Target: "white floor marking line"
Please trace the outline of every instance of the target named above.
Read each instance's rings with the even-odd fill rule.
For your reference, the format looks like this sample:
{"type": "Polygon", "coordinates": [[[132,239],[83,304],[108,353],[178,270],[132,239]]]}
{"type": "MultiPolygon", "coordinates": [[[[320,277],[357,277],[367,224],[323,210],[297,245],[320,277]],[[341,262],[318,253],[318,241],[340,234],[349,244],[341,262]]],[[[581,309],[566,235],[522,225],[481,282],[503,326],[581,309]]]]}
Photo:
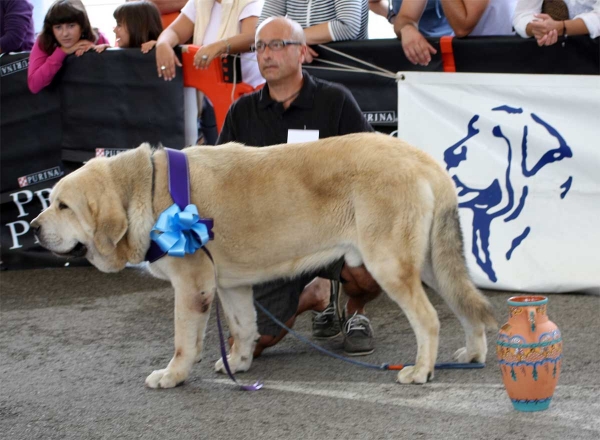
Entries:
{"type": "MultiPolygon", "coordinates": [[[[536,413],[534,418],[530,413],[520,413],[514,410],[502,385],[480,384],[429,384],[421,386],[407,386],[395,384],[377,384],[361,382],[307,382],[265,381],[265,389],[296,393],[300,394],[367,402],[455,414],[464,417],[482,416],[515,422],[531,423],[546,426],[567,427],[600,432],[600,403],[598,399],[599,387],[567,385],[557,387],[551,408],[547,411],[536,413]]],[[[206,379],[207,382],[230,385],[236,385],[227,379],[206,379]]]]}

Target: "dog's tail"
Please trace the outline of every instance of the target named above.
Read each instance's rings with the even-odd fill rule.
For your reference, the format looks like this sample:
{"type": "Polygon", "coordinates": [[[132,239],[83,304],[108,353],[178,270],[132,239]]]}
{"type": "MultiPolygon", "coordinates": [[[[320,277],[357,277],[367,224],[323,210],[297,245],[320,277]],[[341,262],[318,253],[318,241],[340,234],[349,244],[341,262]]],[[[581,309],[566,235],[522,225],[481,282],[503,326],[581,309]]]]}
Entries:
{"type": "MultiPolygon", "coordinates": [[[[434,215],[431,233],[431,255],[433,270],[437,283],[439,293],[458,317],[467,319],[471,323],[483,323],[489,328],[497,328],[497,323],[494,317],[491,305],[487,299],[475,286],[469,276],[463,250],[463,239],[458,216],[458,208],[455,204],[439,206],[434,215]]],[[[452,193],[452,198],[456,197],[452,193]]]]}

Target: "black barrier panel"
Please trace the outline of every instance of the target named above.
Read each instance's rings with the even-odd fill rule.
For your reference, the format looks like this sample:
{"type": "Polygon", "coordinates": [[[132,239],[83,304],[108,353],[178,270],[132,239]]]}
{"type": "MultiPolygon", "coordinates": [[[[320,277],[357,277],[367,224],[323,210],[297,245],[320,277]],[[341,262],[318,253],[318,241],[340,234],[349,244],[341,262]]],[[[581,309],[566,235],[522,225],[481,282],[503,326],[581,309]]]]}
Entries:
{"type": "MultiPolygon", "coordinates": [[[[377,74],[377,70],[321,47],[314,47],[320,56],[311,64],[304,66],[311,74],[319,78],[340,83],[347,87],[352,93],[367,119],[376,130],[388,132],[397,129],[397,85],[395,79],[385,77],[377,74]],[[327,70],[338,68],[319,61],[324,60],[369,70],[376,73],[366,73],[346,72],[338,70],[327,70]]],[[[394,73],[401,71],[443,71],[439,39],[429,41],[437,49],[438,53],[432,56],[432,60],[428,66],[415,66],[407,60],[404,54],[401,43],[398,39],[381,39],[377,40],[346,41],[329,44],[326,46],[394,73]]]]}
{"type": "Polygon", "coordinates": [[[165,81],[157,75],[155,53],[144,54],[138,49],[108,49],[100,54],[93,52],[79,58],[71,57],[67,59],[65,71],[61,79],[61,102],[63,133],[62,147],[67,159],[80,157],[81,152],[91,158],[100,150],[109,151],[134,148],[145,142],[155,145],[161,143],[165,146],[180,149],[184,147],[183,82],[181,68],[173,81],[165,81]]]}
{"type": "MultiPolygon", "coordinates": [[[[49,204],[48,199],[52,186],[64,175],[78,168],[82,162],[98,155],[110,156],[119,150],[134,147],[144,142],[178,148],[184,147],[183,110],[183,81],[181,71],[175,80],[166,82],[157,77],[153,53],[145,56],[137,49],[125,50],[110,50],[101,54],[90,52],[81,57],[69,56],[51,85],[34,95],[29,92],[27,85],[28,53],[4,55],[0,58],[1,75],[0,94],[0,166],[0,241],[1,269],[10,269],[61,266],[67,261],[55,257],[37,244],[28,224],[49,204]]],[[[69,260],[70,265],[87,264],[84,259],[69,260]]]]}
{"type": "Polygon", "coordinates": [[[573,74],[596,75],[600,74],[600,38],[592,40],[587,36],[568,37],[564,43],[560,37],[558,43],[547,47],[538,47],[534,38],[526,39],[519,37],[490,37],[468,38],[454,38],[452,43],[457,72],[492,73],[547,74],[573,74]]]}
{"type": "Polygon", "coordinates": [[[56,177],[56,173],[64,172],[60,159],[60,146],[62,135],[62,128],[60,116],[60,97],[56,81],[37,95],[30,94],[27,83],[27,72],[29,53],[21,53],[9,56],[5,55],[0,58],[1,75],[0,80],[0,134],[1,190],[3,194],[47,179],[39,174],[46,172],[46,177],[51,178],[56,177]]]}

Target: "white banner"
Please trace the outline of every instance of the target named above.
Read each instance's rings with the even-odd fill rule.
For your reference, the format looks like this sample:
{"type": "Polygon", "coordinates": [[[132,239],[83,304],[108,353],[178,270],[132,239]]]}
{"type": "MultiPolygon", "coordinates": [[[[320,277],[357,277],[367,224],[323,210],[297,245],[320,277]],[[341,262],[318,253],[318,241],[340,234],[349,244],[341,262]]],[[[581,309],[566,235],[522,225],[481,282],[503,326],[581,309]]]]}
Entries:
{"type": "Polygon", "coordinates": [[[600,291],[600,76],[437,73],[400,72],[398,91],[398,137],[430,153],[446,168],[456,184],[468,266],[476,284],[484,288],[536,292],[600,291]]]}

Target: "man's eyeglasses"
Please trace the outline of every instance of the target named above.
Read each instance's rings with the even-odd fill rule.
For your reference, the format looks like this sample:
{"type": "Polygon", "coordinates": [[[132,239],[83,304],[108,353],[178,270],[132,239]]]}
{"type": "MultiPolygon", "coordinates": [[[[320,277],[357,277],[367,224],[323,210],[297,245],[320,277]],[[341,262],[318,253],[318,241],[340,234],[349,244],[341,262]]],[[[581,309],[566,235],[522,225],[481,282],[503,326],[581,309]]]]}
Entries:
{"type": "Polygon", "coordinates": [[[288,45],[302,45],[303,43],[299,41],[295,41],[276,39],[266,43],[262,41],[255,42],[257,43],[251,46],[251,51],[256,52],[263,53],[267,46],[272,51],[280,51],[284,49],[288,45]]]}

